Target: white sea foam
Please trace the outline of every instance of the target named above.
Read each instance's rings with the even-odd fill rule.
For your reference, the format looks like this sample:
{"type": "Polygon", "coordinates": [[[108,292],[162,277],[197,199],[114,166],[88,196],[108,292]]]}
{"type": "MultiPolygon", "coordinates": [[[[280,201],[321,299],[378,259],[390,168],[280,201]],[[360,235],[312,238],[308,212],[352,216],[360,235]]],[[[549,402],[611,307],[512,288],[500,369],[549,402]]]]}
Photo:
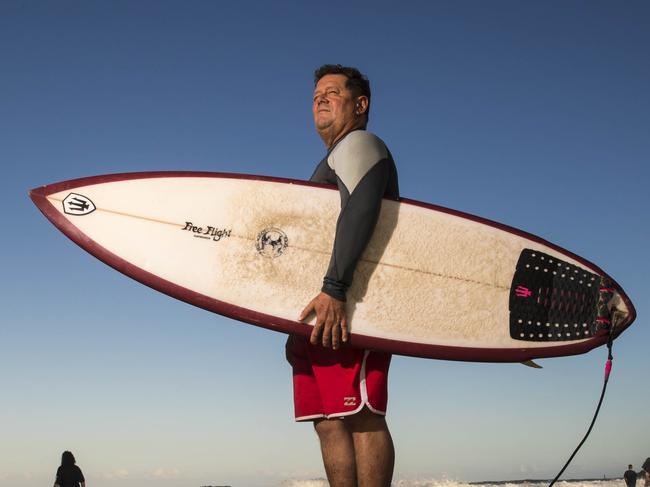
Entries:
{"type": "MultiPolygon", "coordinates": [[[[449,480],[423,479],[411,479],[407,480],[393,480],[393,487],[547,487],[551,480],[511,481],[502,481],[474,483],[449,480]]],[[[621,487],[623,483],[622,479],[609,479],[605,480],[580,480],[558,481],[554,486],[561,487],[621,487]]],[[[290,479],[282,482],[281,487],[330,487],[326,479],[290,479]]]]}
{"type": "Polygon", "coordinates": [[[323,479],[308,479],[304,480],[294,479],[289,479],[291,480],[286,480],[282,482],[281,487],[329,487],[327,480],[323,479]]]}

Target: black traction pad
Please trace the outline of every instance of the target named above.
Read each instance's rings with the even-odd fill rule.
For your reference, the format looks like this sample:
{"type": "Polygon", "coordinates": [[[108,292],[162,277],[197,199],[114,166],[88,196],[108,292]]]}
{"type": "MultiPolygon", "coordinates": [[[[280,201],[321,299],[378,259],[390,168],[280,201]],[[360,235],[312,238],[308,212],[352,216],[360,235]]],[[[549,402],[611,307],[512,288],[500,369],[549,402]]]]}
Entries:
{"type": "Polygon", "coordinates": [[[571,341],[593,337],[599,329],[608,327],[609,321],[601,316],[602,300],[608,296],[600,296],[603,292],[607,293],[611,289],[604,289],[600,276],[541,252],[525,248],[520,255],[512,283],[509,300],[510,320],[510,335],[513,339],[540,342],[571,341]]]}

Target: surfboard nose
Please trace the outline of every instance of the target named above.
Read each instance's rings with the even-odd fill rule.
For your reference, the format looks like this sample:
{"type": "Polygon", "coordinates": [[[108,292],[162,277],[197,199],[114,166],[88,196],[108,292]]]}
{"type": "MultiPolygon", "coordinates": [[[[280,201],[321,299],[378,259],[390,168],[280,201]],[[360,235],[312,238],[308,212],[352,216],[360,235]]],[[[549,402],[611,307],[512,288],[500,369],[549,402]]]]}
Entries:
{"type": "Polygon", "coordinates": [[[50,185],[41,185],[36,187],[29,190],[28,191],[28,195],[33,201],[34,197],[43,197],[47,195],[48,194],[48,190],[50,185]]]}
{"type": "Polygon", "coordinates": [[[47,209],[50,204],[47,197],[50,191],[48,185],[43,185],[32,189],[28,191],[28,195],[36,207],[47,217],[47,209]]]}

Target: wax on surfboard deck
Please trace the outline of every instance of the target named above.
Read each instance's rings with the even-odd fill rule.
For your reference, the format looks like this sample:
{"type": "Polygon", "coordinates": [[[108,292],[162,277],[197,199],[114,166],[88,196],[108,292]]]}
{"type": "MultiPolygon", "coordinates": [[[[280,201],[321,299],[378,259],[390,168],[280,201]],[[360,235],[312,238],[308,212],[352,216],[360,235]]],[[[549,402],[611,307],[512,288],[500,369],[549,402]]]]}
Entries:
{"type": "MultiPolygon", "coordinates": [[[[351,329],[351,345],[413,356],[466,361],[511,362],[584,353],[607,342],[610,328],[616,337],[636,319],[634,307],[620,286],[594,264],[538,237],[501,224],[464,213],[408,199],[384,200],[377,228],[356,269],[346,305],[351,329]]],[[[312,325],[295,321],[302,308],[319,290],[330,258],[340,202],[337,188],[303,181],[225,173],[177,172],[151,172],[97,176],[52,184],[32,190],[30,196],[41,211],[61,231],[88,252],[124,274],[173,297],[235,319],[277,331],[309,335],[312,325]]]]}

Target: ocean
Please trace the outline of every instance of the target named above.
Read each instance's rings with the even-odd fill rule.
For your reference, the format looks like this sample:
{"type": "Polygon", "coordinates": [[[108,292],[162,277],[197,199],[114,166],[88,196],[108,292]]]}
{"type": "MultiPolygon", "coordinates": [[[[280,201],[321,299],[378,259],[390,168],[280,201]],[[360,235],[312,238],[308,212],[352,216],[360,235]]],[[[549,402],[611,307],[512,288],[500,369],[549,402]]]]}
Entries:
{"type": "MultiPolygon", "coordinates": [[[[448,480],[421,479],[417,480],[393,480],[392,487],[548,487],[551,480],[530,480],[467,482],[448,480]]],[[[583,479],[563,480],[556,482],[555,487],[623,487],[626,485],[621,477],[616,479],[583,479]]],[[[328,482],[324,479],[310,479],[308,480],[287,480],[281,483],[281,487],[329,487],[328,482]]],[[[637,487],[643,487],[643,482],[637,482],[637,487]]]]}

